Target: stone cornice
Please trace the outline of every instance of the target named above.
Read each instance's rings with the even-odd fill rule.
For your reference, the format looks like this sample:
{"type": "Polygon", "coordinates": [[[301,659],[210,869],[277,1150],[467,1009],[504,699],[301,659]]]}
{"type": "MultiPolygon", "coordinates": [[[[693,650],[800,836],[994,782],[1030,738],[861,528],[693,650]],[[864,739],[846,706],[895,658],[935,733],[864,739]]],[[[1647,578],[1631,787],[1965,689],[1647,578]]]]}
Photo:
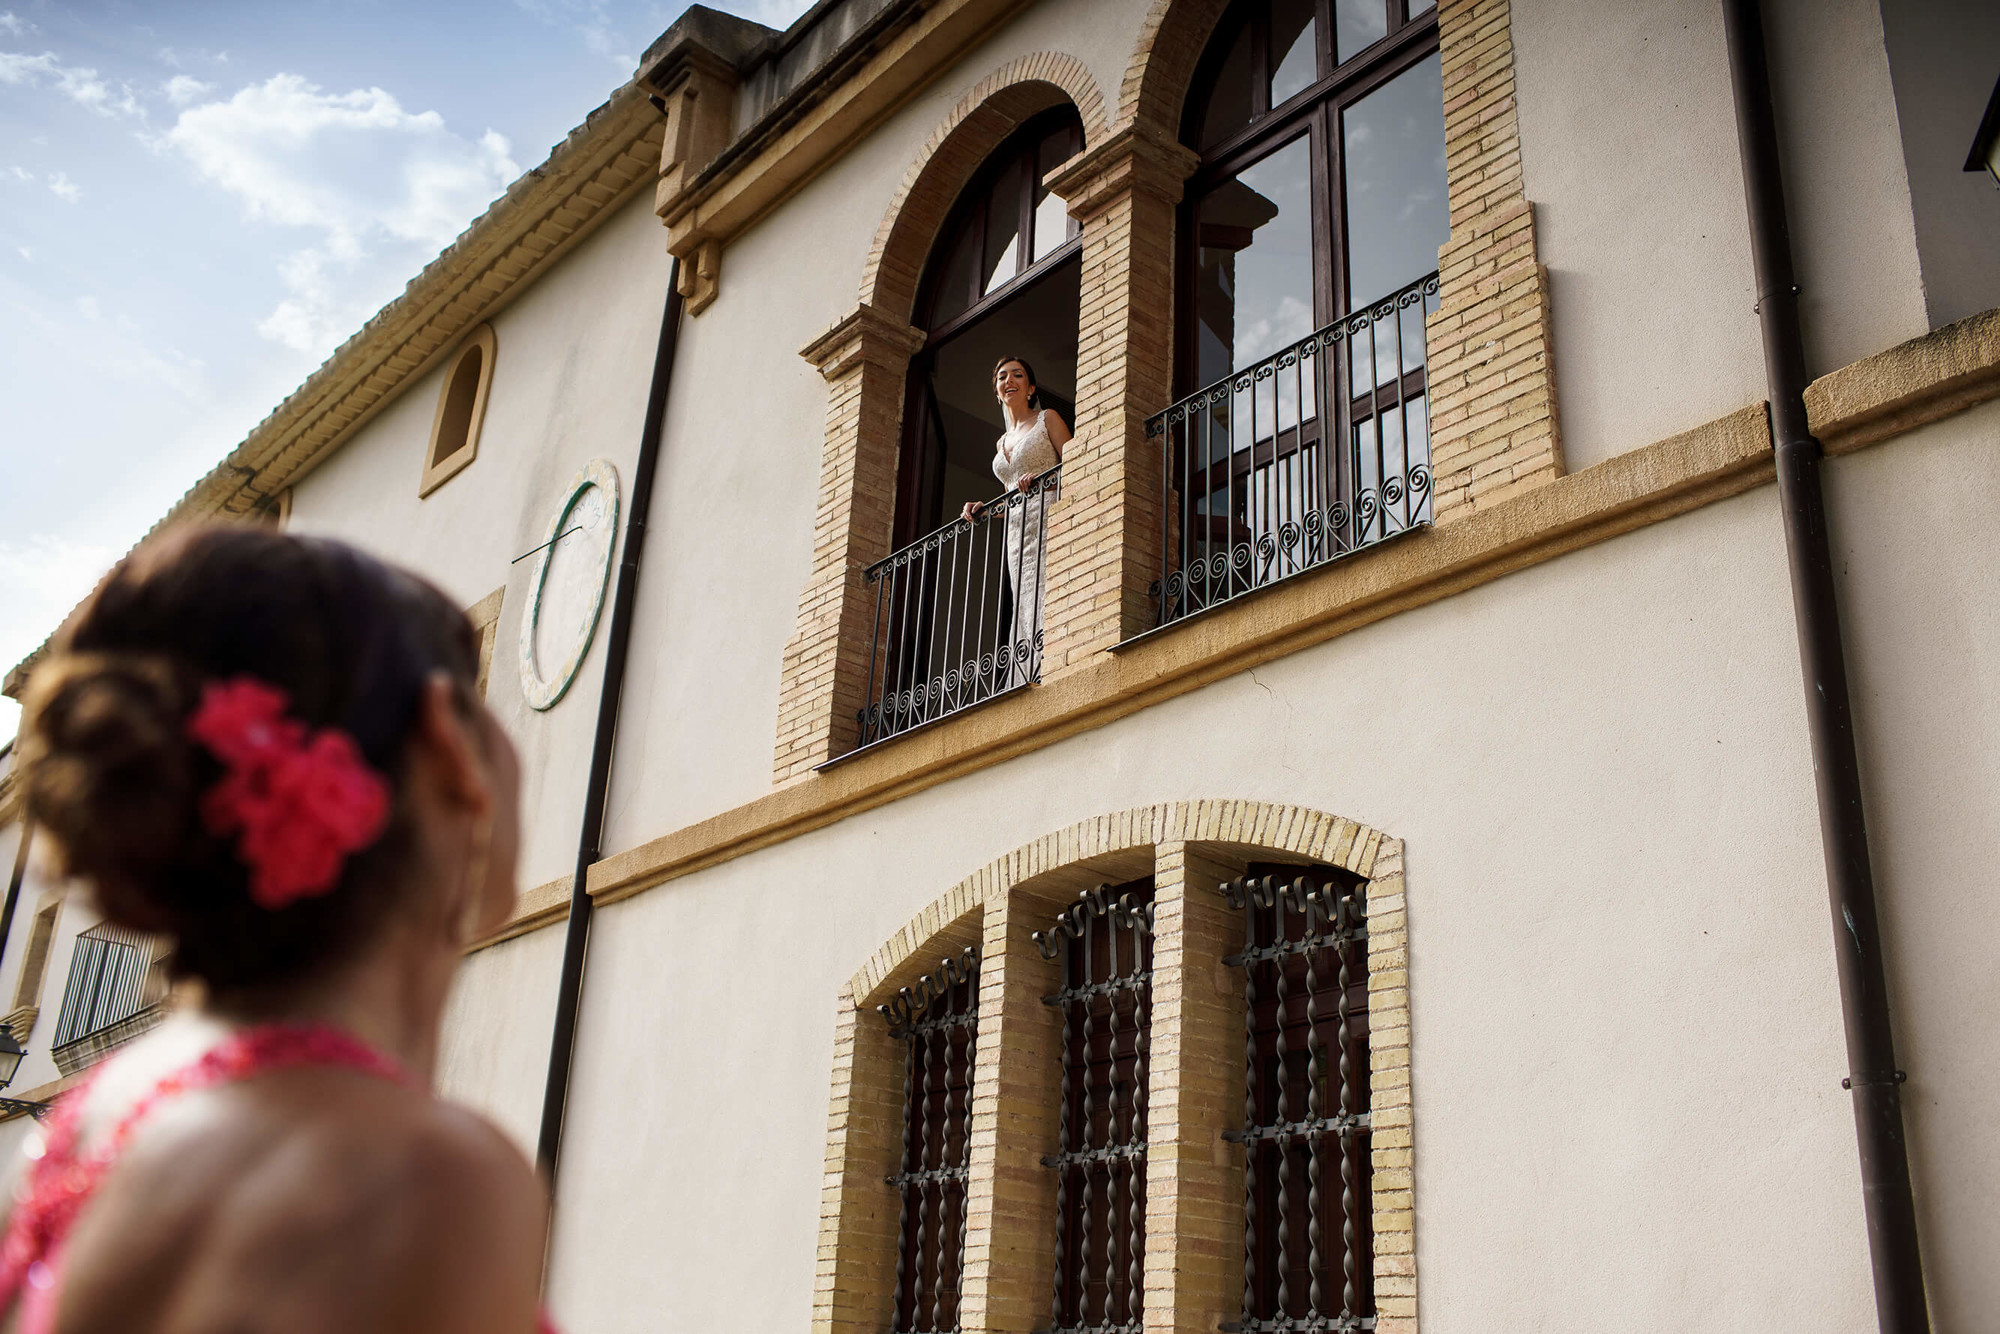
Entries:
{"type": "Polygon", "coordinates": [[[871,362],[895,369],[906,361],[925,342],[926,333],[864,301],[827,331],[800,350],[800,356],[814,365],[827,380],[839,379],[860,364],[871,362]]]}
{"type": "Polygon", "coordinates": [[[1051,192],[1063,198],[1071,215],[1084,222],[1133,191],[1153,194],[1168,204],[1179,203],[1185,183],[1199,165],[1199,155],[1177,142],[1160,137],[1149,125],[1143,123],[1128,125],[1044,179],[1051,192]]]}
{"type": "Polygon", "coordinates": [[[659,200],[659,210],[670,231],[673,253],[686,254],[703,241],[726,243],[811,178],[913,97],[1027,3],[1023,0],[938,0],[926,6],[893,6],[883,14],[880,30],[773,108],[671,198],[659,200]]]}

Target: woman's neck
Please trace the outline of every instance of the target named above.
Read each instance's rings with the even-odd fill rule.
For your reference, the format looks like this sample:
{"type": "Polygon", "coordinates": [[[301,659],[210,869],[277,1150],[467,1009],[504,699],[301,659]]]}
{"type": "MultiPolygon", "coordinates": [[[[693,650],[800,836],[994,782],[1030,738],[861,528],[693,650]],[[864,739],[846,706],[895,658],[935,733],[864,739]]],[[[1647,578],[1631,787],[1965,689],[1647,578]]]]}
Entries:
{"type": "Polygon", "coordinates": [[[457,956],[417,937],[417,932],[399,931],[395,940],[368,952],[355,962],[308,985],[278,993],[242,993],[207,998],[201,1010],[229,1024],[246,1025],[269,1023],[322,1024],[341,1029],[401,1064],[418,1079],[428,1084],[435,1069],[440,1025],[457,956]]]}
{"type": "Polygon", "coordinates": [[[1018,409],[1011,402],[1002,405],[1010,429],[1027,425],[1035,419],[1036,411],[1024,402],[1018,409]]]}

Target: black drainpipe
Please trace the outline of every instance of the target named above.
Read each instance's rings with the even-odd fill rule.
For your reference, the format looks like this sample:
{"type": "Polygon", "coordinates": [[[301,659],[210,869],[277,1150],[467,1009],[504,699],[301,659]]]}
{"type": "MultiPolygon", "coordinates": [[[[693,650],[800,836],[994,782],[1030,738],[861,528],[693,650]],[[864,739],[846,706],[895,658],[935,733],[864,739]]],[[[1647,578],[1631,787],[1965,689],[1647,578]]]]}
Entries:
{"type": "Polygon", "coordinates": [[[637,585],[683,307],[677,258],[669,269],[669,291],[657,345],[606,644],[606,657],[575,866],[538,1145],[538,1159],[553,1190],[558,1166],[585,965],[592,905],[587,888],[588,868],[600,858],[608,786],[637,585]]]}
{"type": "Polygon", "coordinates": [[[1906,1075],[1895,1065],[1882,950],[1820,474],[1822,447],[1811,434],[1803,394],[1808,383],[1759,0],[1722,0],[1728,46],[1766,364],[1777,482],[1787,546],[1835,941],[1849,1071],[1842,1083],[1852,1094],[1879,1326],[1883,1334],[1918,1334],[1929,1327],[1899,1089],[1906,1075]]]}
{"type": "Polygon", "coordinates": [[[22,817],[21,835],[4,902],[4,907],[0,907],[0,961],[4,957],[24,880],[34,828],[33,823],[24,813],[22,817]]]}

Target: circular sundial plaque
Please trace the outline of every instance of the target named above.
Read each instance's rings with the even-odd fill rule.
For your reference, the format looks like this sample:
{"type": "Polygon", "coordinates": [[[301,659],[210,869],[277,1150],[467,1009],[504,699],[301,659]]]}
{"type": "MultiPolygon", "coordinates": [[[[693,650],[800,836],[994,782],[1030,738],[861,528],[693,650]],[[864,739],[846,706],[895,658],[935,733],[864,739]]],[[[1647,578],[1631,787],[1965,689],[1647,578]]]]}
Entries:
{"type": "Polygon", "coordinates": [[[588,652],[603,606],[616,540],[620,490],[615,469],[607,460],[590,461],[569,483],[548,530],[533,576],[531,604],[521,626],[520,667],[523,696],[533,709],[548,710],[566,694],[588,652]]]}

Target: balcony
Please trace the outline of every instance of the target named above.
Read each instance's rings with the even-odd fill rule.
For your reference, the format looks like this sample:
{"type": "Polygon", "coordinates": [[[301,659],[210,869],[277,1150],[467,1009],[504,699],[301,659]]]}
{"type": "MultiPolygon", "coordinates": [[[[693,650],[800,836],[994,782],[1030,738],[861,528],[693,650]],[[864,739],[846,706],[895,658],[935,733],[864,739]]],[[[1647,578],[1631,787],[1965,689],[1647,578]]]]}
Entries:
{"type": "Polygon", "coordinates": [[[1349,555],[1432,521],[1424,320],[1438,305],[1438,277],[1434,272],[1256,363],[1195,392],[1148,420],[1147,436],[1160,442],[1163,528],[1155,630],[1349,555]]]}
{"type": "Polygon", "coordinates": [[[59,1072],[68,1076],[97,1063],[123,1044],[158,1025],[165,1017],[166,980],[158,960],[158,942],[104,922],[78,935],[51,1052],[59,1072]]]}
{"type": "Polygon", "coordinates": [[[1027,488],[990,501],[969,520],[957,518],[865,569],[863,583],[874,599],[865,689],[856,752],[1035,683],[1040,677],[1047,514],[1059,493],[1059,468],[1032,479],[1027,488]]]}

